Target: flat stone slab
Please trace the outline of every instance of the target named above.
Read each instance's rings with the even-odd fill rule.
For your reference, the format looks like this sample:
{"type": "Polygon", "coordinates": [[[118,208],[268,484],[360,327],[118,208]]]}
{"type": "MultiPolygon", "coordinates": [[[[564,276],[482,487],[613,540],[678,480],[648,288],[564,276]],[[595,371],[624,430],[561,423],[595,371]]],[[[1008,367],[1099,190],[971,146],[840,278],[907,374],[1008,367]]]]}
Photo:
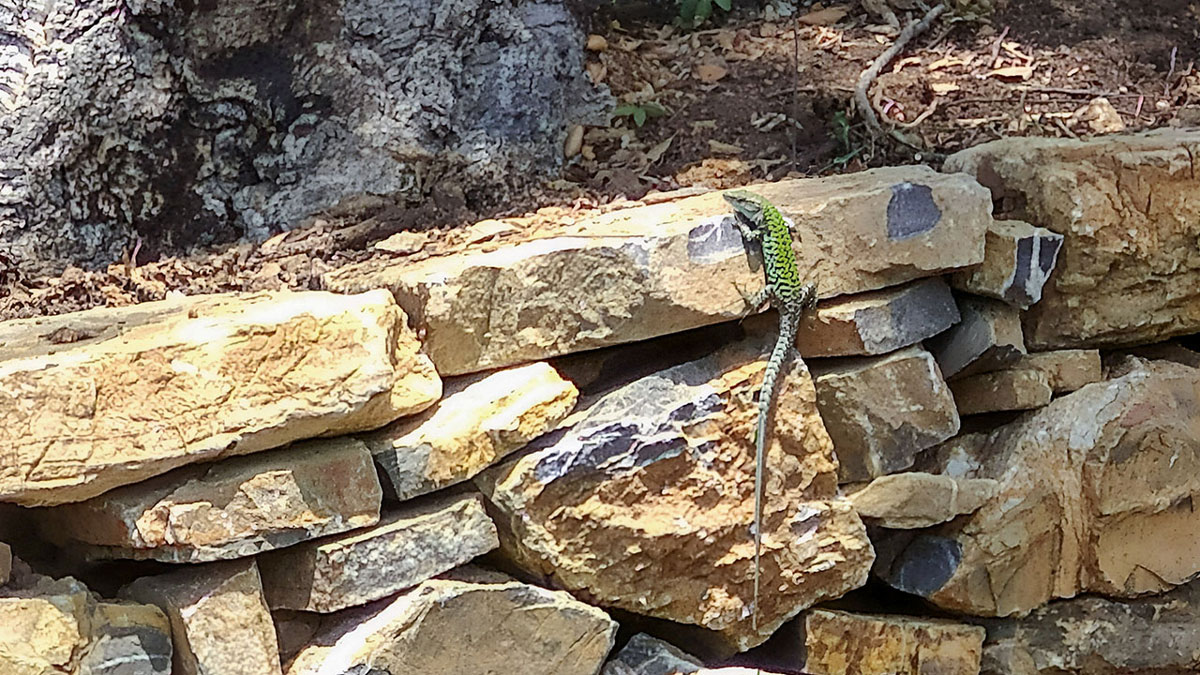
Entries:
{"type": "Polygon", "coordinates": [[[922,454],[916,468],[957,478],[989,478],[997,481],[997,493],[973,513],[928,529],[874,538],[879,561],[874,572],[893,587],[924,597],[940,607],[977,616],[1008,616],[1026,613],[1054,599],[1089,593],[1121,598],[1163,592],[1200,574],[1200,516],[1191,503],[1200,485],[1200,429],[1194,420],[1200,405],[1200,370],[1167,361],[1146,361],[1130,357],[1110,367],[1112,379],[1088,385],[991,432],[958,437],[922,454]]]}
{"type": "Polygon", "coordinates": [[[913,471],[880,477],[868,483],[848,490],[847,497],[859,514],[871,524],[890,529],[912,529],[930,527],[976,511],[997,492],[997,482],[991,479],[959,478],[913,471]]]}
{"type": "Polygon", "coordinates": [[[805,639],[807,650],[805,672],[814,675],[844,675],[848,673],[886,675],[925,675],[933,673],[949,675],[979,674],[985,631],[981,627],[935,619],[917,619],[909,616],[861,614],[829,610],[811,610],[805,616],[805,639]]]}
{"type": "Polygon", "coordinates": [[[239,560],[189,567],[162,575],[139,578],[121,590],[121,596],[159,606],[170,620],[176,667],[175,672],[184,675],[204,675],[211,673],[234,675],[281,675],[276,634],[269,611],[263,599],[259,573],[253,560],[239,560]]]}
{"type": "Polygon", "coordinates": [[[244,557],[326,535],[375,524],[379,520],[382,493],[371,457],[363,443],[347,437],[309,441],[269,452],[223,460],[212,464],[185,467],[141,484],[123,487],[84,502],[53,507],[40,514],[46,531],[58,538],[81,544],[92,557],[152,559],[168,562],[203,562],[244,557]]]}
{"type": "Polygon", "coordinates": [[[293,292],[204,296],[0,323],[0,445],[5,446],[5,461],[0,462],[0,500],[29,505],[49,505],[86,500],[113,488],[141,481],[183,465],[265,450],[305,438],[367,430],[430,407],[441,394],[441,382],[397,305],[385,291],[348,296],[322,292],[293,292]]]}
{"type": "Polygon", "coordinates": [[[850,296],[844,296],[820,302],[815,311],[807,313],[799,325],[797,336],[797,348],[805,358],[884,354],[912,345],[944,331],[960,321],[960,315],[949,286],[940,278],[935,277],[881,290],[850,296]]]}
{"type": "Polygon", "coordinates": [[[992,190],[997,217],[1018,219],[1062,235],[1064,240],[1055,271],[1040,300],[1024,316],[1027,343],[1032,350],[1141,344],[1200,331],[1200,252],[1195,244],[1200,236],[1200,174],[1196,170],[1196,157],[1200,156],[1200,131],[1167,129],[1147,133],[1106,135],[1086,140],[1038,138],[1012,138],[979,145],[950,156],[945,163],[945,170],[967,172],[992,190]]]}
{"type": "Polygon", "coordinates": [[[920,347],[909,347],[884,356],[814,362],[811,367],[816,383],[817,400],[823,422],[833,442],[838,461],[839,482],[861,481],[907,469],[918,453],[951,437],[959,431],[960,420],[951,392],[942,378],[932,355],[920,347]]]}
{"type": "Polygon", "coordinates": [[[1193,581],[1170,592],[1138,599],[1117,601],[1099,597],[1082,597],[1051,603],[1022,618],[979,620],[988,633],[983,652],[982,672],[992,675],[1023,675],[1102,672],[1139,674],[1200,672],[1200,653],[1194,647],[1200,643],[1200,582],[1193,581]]]}
{"type": "MultiPolygon", "coordinates": [[[[746,247],[732,223],[732,213],[719,192],[601,214],[565,228],[561,236],[529,241],[491,251],[467,251],[417,262],[380,259],[335,270],[324,277],[325,288],[345,292],[387,287],[424,332],[428,353],[443,376],[463,374],[658,336],[738,318],[744,306],[738,287],[750,294],[763,285],[762,272],[749,261],[746,247]]],[[[819,281],[819,295],[824,298],[874,290],[982,262],[991,206],[987,192],[966,175],[937,173],[923,166],[878,169],[827,178],[789,180],[750,187],[769,199],[795,222],[799,264],[804,276],[819,281]]]]}
{"type": "Polygon", "coordinates": [[[90,675],[169,675],[172,671],[172,647],[168,619],[160,609],[152,605],[100,600],[81,583],[70,577],[58,580],[39,576],[27,586],[0,589],[0,671],[8,675],[75,673],[90,675]]]}
{"type": "Polygon", "coordinates": [[[1019,357],[1010,367],[1015,370],[1034,370],[1044,373],[1051,390],[1056,394],[1068,393],[1089,384],[1103,380],[1102,362],[1099,351],[1092,349],[1070,349],[1031,353],[1019,357]]]}
{"type": "Polygon", "coordinates": [[[337,673],[519,673],[523,675],[595,675],[614,644],[617,626],[602,610],[578,601],[569,594],[520,583],[496,574],[462,574],[443,579],[432,579],[394,597],[323,617],[313,637],[286,666],[286,675],[321,675],[337,673]]]}
{"type": "Polygon", "coordinates": [[[469,479],[485,468],[523,447],[526,443],[554,427],[574,409],[578,396],[578,390],[547,363],[540,362],[488,373],[453,378],[445,383],[443,398],[429,410],[360,437],[371,451],[380,470],[386,496],[390,499],[404,501],[469,479]]]}
{"type": "Polygon", "coordinates": [[[752,626],[754,444],[751,439],[758,411],[754,401],[774,336],[766,333],[723,348],[711,355],[642,377],[590,401],[553,432],[533,442],[523,454],[484,471],[474,479],[495,507],[503,550],[516,566],[602,604],[707,629],[706,636],[738,652],[766,640],[776,627],[817,601],[839,596],[863,583],[873,558],[863,525],[847,502],[837,497],[836,472],[831,443],[818,414],[812,380],[799,360],[781,376],[766,452],[761,589],[757,632],[752,626]]]}
{"type": "Polygon", "coordinates": [[[1047,405],[1053,397],[1053,391],[1047,373],[1036,369],[1011,368],[1004,370],[978,374],[951,381],[950,388],[961,416],[994,412],[1030,410],[1047,405]]]}
{"type": "Polygon", "coordinates": [[[458,496],[443,496],[406,503],[372,527],[301,544],[261,556],[259,562],[265,596],[270,608],[328,613],[380,599],[461,565],[499,546],[495,525],[485,512],[482,499],[477,493],[458,496]]]}
{"type": "Polygon", "coordinates": [[[997,220],[989,226],[986,238],[984,261],[978,266],[950,275],[951,284],[957,289],[971,293],[1001,300],[1022,309],[1027,309],[1041,299],[1043,288],[1054,269],[1063,240],[1062,235],[1015,220],[997,220]]]}

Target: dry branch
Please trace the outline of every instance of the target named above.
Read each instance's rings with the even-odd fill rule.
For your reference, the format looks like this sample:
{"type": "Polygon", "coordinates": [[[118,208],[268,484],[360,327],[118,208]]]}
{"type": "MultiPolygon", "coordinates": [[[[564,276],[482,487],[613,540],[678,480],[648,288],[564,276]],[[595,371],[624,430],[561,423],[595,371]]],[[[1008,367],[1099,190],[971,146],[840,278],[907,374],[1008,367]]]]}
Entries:
{"type": "Polygon", "coordinates": [[[863,115],[866,123],[872,134],[878,136],[884,133],[874,109],[868,97],[867,91],[882,69],[916,36],[927,30],[934,20],[947,9],[944,4],[939,4],[927,12],[921,20],[910,21],[901,32],[892,46],[885,50],[859,78],[855,91],[855,101],[863,115]]]}

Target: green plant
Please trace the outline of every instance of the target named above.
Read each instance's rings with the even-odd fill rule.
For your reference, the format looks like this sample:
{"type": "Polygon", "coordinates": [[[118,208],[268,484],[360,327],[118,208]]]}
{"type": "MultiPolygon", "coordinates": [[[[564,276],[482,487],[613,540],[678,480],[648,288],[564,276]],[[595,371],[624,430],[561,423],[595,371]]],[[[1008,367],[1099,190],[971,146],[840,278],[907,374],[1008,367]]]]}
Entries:
{"type": "Polygon", "coordinates": [[[655,102],[648,102],[639,104],[628,103],[618,106],[613,112],[613,117],[631,117],[638,128],[643,126],[647,119],[661,117],[666,115],[668,111],[664,106],[655,102]]]}
{"type": "Polygon", "coordinates": [[[702,24],[711,16],[714,4],[724,11],[730,11],[732,0],[677,0],[680,6],[679,19],[684,26],[694,28],[702,24]]]}

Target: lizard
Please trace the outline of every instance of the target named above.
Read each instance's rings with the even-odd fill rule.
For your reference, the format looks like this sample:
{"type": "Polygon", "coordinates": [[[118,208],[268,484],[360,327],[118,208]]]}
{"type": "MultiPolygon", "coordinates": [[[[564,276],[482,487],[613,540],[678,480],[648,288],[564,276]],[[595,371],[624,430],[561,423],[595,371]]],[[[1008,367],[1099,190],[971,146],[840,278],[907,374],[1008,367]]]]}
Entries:
{"type": "Polygon", "coordinates": [[[745,240],[758,243],[761,247],[765,280],[765,287],[753,296],[748,296],[740,290],[748,312],[758,310],[768,299],[779,312],[780,328],[765,371],[759,397],[757,427],[755,435],[754,538],[754,564],[752,618],[752,629],[757,632],[762,528],[762,501],[765,466],[765,447],[768,423],[776,382],[793,350],[799,322],[804,312],[816,305],[816,284],[801,282],[793,247],[790,223],[776,207],[759,195],[743,190],[733,190],[722,194],[735,212],[734,222],[745,240]]]}

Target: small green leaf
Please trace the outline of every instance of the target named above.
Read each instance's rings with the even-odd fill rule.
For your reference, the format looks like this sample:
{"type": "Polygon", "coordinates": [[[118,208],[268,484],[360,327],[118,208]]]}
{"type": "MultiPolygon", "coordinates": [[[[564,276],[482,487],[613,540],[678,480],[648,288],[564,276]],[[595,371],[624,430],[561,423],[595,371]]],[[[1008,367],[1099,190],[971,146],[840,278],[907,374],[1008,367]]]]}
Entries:
{"type": "Polygon", "coordinates": [[[708,19],[712,11],[712,0],[698,0],[696,8],[694,25],[697,26],[701,24],[708,19]]]}
{"type": "Polygon", "coordinates": [[[647,111],[643,108],[639,107],[634,110],[633,115],[633,119],[635,123],[639,128],[643,126],[647,118],[647,111]]]}
{"type": "Polygon", "coordinates": [[[732,0],[714,0],[715,4],[723,10],[726,11],[731,11],[731,6],[732,0]]]}
{"type": "Polygon", "coordinates": [[[697,7],[699,0],[681,0],[680,9],[680,17],[685,25],[691,27],[695,25],[697,7]]]}
{"type": "Polygon", "coordinates": [[[614,109],[613,114],[615,116],[629,116],[634,114],[638,110],[637,106],[630,104],[623,104],[614,109]]]}
{"type": "Polygon", "coordinates": [[[641,108],[647,116],[652,118],[664,116],[668,112],[666,108],[659,103],[651,101],[641,105],[641,108]]]}

